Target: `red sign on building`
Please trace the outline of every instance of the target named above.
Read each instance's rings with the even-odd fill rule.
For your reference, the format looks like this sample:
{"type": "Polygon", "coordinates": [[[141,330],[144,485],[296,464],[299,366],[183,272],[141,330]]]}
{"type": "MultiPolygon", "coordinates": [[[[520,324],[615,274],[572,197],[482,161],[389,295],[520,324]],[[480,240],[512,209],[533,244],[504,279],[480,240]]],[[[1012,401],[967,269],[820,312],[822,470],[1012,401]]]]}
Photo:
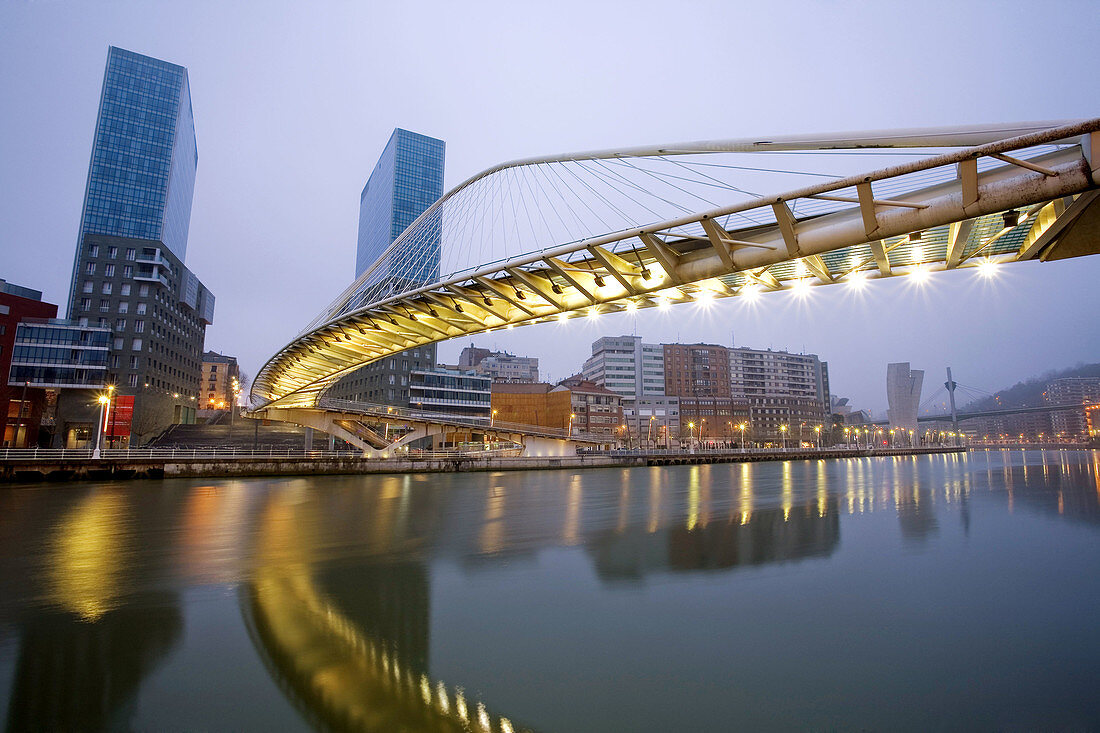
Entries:
{"type": "Polygon", "coordinates": [[[110,416],[107,422],[106,436],[109,440],[113,438],[126,438],[130,436],[135,397],[119,395],[115,398],[111,406],[110,416]]]}

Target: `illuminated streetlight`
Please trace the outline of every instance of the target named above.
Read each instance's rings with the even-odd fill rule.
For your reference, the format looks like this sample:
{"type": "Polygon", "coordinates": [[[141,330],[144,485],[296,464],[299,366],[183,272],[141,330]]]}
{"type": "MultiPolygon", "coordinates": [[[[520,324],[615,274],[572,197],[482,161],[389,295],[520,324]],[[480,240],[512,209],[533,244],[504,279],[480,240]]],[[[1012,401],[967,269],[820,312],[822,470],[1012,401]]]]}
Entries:
{"type": "Polygon", "coordinates": [[[784,424],[779,426],[781,432],[782,440],[782,446],[785,451],[787,446],[786,441],[786,434],[788,429],[787,425],[784,424]]]}
{"type": "Polygon", "coordinates": [[[495,423],[495,416],[497,415],[498,411],[499,410],[493,409],[491,412],[491,416],[490,427],[493,427],[495,423]]]}
{"type": "Polygon", "coordinates": [[[821,447],[821,432],[822,426],[818,425],[814,427],[817,439],[817,447],[820,451],[821,447]]]}
{"type": "Polygon", "coordinates": [[[742,423],[738,426],[741,433],[741,447],[743,452],[745,449],[744,437],[744,433],[746,428],[746,423],[742,423]]]}

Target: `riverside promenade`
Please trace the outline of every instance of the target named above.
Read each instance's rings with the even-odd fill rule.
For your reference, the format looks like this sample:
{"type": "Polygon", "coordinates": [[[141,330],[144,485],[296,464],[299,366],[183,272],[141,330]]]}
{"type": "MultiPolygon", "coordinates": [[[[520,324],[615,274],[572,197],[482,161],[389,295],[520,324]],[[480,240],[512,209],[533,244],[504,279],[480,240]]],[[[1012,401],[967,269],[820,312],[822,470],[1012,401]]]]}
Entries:
{"type": "Polygon", "coordinates": [[[388,458],[366,458],[350,452],[204,449],[158,449],[106,450],[96,459],[90,450],[0,449],[0,483],[21,483],[141,479],[338,474],[362,474],[572,469],[655,466],[889,456],[902,456],[965,452],[961,447],[884,448],[793,449],[699,450],[695,452],[678,450],[616,450],[583,453],[575,456],[531,457],[517,455],[515,451],[411,452],[388,458]]]}

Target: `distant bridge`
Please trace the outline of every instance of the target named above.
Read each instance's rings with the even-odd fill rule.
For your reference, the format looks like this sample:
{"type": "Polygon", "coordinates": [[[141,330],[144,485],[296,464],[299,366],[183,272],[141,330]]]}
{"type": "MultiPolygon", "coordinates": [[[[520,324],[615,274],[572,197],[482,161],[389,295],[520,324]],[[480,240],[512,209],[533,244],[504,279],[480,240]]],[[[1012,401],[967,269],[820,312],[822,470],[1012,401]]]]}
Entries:
{"type": "Polygon", "coordinates": [[[414,222],[367,272],[352,284],[319,317],[264,365],[252,386],[252,398],[268,419],[290,419],[289,410],[326,412],[320,401],[330,385],[359,367],[410,348],[499,329],[729,297],[752,298],[765,291],[791,290],[799,295],[815,285],[844,283],[856,288],[868,279],[907,275],[921,280],[934,271],[1095,254],[1099,250],[1100,119],[1077,121],[720,141],[590,152],[513,161],[485,170],[447,193],[414,222]],[[762,195],[748,188],[747,178],[797,176],[812,182],[777,195],[762,195]],[[873,151],[917,158],[869,172],[852,173],[853,162],[873,151]],[[811,167],[828,157],[828,170],[800,171],[756,162],[766,154],[811,167]]]}

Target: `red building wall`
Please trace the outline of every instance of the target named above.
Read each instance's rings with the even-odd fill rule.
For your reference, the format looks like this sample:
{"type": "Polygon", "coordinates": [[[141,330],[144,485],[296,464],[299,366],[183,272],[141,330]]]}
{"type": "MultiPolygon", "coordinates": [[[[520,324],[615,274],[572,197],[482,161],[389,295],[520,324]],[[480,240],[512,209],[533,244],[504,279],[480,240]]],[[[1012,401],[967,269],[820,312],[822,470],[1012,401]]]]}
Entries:
{"type": "Polygon", "coordinates": [[[45,389],[25,389],[27,405],[22,404],[24,390],[23,386],[7,386],[17,325],[21,320],[29,318],[57,318],[57,305],[0,291],[0,447],[35,447],[38,443],[39,426],[45,402],[45,389]]]}

